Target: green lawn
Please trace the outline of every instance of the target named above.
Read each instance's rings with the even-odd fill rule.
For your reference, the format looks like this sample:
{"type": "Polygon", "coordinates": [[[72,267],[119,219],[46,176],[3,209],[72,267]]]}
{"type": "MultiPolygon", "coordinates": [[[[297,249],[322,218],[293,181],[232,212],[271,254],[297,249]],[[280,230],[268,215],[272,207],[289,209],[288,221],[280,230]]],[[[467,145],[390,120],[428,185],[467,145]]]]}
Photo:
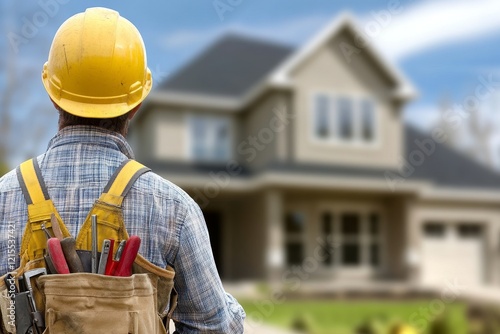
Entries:
{"type": "MultiPolygon", "coordinates": [[[[428,328],[430,321],[425,320],[440,312],[439,305],[437,311],[433,311],[432,307],[437,305],[431,303],[431,300],[404,301],[290,301],[280,304],[262,304],[258,301],[242,300],[241,303],[247,313],[247,318],[259,320],[263,318],[265,322],[288,329],[298,314],[305,318],[307,323],[312,325],[312,334],[353,334],[356,327],[364,321],[373,317],[380,317],[390,322],[396,321],[412,324],[417,328],[428,328]]],[[[449,315],[453,328],[452,334],[466,334],[465,304],[448,304],[444,309],[449,315]]],[[[423,334],[428,332],[424,330],[423,334]]]]}

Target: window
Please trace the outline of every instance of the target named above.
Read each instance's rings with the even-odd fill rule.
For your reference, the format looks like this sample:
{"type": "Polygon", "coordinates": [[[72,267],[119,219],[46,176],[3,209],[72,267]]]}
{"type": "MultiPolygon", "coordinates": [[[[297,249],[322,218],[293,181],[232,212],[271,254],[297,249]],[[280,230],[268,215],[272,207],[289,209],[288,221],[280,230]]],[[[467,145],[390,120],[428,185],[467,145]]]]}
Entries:
{"type": "Polygon", "coordinates": [[[441,223],[431,222],[427,222],[429,223],[424,224],[424,234],[426,237],[435,238],[443,238],[445,234],[445,225],[441,223]]]}
{"type": "Polygon", "coordinates": [[[375,123],[374,106],[372,102],[368,100],[363,100],[361,110],[361,137],[364,141],[368,141],[368,142],[373,140],[375,136],[375,123]]]}
{"type": "Polygon", "coordinates": [[[301,265],[303,260],[303,247],[302,243],[298,242],[287,242],[286,245],[286,262],[288,266],[301,265]]]}
{"type": "Polygon", "coordinates": [[[353,213],[347,213],[342,215],[341,219],[342,225],[342,234],[345,236],[355,236],[353,237],[359,236],[360,232],[360,219],[359,214],[353,213]]]}
{"type": "Polygon", "coordinates": [[[471,224],[467,223],[460,223],[457,228],[458,228],[458,235],[462,238],[466,239],[471,238],[481,238],[482,236],[482,227],[480,224],[476,224],[472,223],[471,224]]]}
{"type": "Polygon", "coordinates": [[[343,140],[349,140],[353,138],[354,134],[354,118],[352,102],[350,99],[344,98],[338,99],[338,109],[337,116],[338,114],[339,133],[339,137],[343,140]]]}
{"type": "Polygon", "coordinates": [[[191,154],[194,160],[201,161],[224,161],[229,160],[231,156],[230,125],[229,119],[221,117],[197,116],[191,117],[190,126],[191,150],[191,154]]]}
{"type": "MultiPolygon", "coordinates": [[[[329,237],[332,237],[334,234],[333,217],[331,213],[327,212],[322,215],[322,232],[325,239],[327,241],[326,244],[329,244],[329,237]]],[[[326,252],[323,260],[323,264],[327,266],[332,265],[333,263],[333,252],[332,247],[328,247],[328,248],[323,250],[326,252]]]]}
{"type": "Polygon", "coordinates": [[[289,266],[297,265],[301,265],[304,258],[304,248],[303,237],[305,230],[306,218],[304,214],[300,212],[289,212],[285,217],[284,227],[285,231],[285,241],[286,263],[289,266]]]}
{"type": "Polygon", "coordinates": [[[342,264],[346,266],[357,266],[359,265],[361,261],[360,254],[360,243],[347,242],[342,245],[342,264]]]}
{"type": "Polygon", "coordinates": [[[323,237],[332,237],[340,246],[333,251],[336,253],[328,254],[323,262],[324,267],[340,266],[345,267],[352,267],[369,266],[376,268],[380,266],[381,262],[381,250],[382,246],[381,235],[381,221],[379,213],[370,211],[368,212],[335,212],[325,211],[320,217],[320,224],[323,237]]]}
{"type": "Polygon", "coordinates": [[[316,98],[316,107],[315,111],[316,115],[315,120],[316,121],[315,128],[315,133],[318,138],[326,138],[330,137],[331,133],[331,127],[329,119],[329,109],[330,109],[329,105],[330,101],[327,95],[317,95],[316,98]]]}
{"type": "Polygon", "coordinates": [[[318,94],[314,96],[313,118],[314,132],[315,138],[324,141],[339,141],[345,143],[353,142],[362,143],[370,143],[376,140],[376,115],[374,102],[370,99],[365,98],[363,99],[344,96],[337,96],[329,94],[318,94]]]}

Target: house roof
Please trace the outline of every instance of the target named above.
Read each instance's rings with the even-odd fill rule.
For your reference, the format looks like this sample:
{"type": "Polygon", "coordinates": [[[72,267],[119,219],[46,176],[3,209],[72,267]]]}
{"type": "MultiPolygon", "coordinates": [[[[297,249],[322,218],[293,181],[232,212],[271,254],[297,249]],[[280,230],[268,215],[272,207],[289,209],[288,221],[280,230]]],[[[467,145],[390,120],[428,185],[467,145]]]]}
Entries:
{"type": "Polygon", "coordinates": [[[500,174],[493,170],[479,163],[462,153],[443,144],[439,144],[432,140],[431,136],[420,131],[410,126],[406,126],[405,131],[406,136],[405,141],[406,152],[405,156],[407,161],[410,161],[410,153],[419,151],[424,153],[425,158],[423,162],[420,166],[413,166],[414,170],[409,179],[430,181],[434,184],[447,187],[462,188],[479,188],[500,190],[500,174]],[[417,144],[417,142],[431,142],[435,145],[435,149],[432,153],[432,146],[428,146],[431,152],[428,156],[417,144]]]}
{"type": "Polygon", "coordinates": [[[217,41],[190,63],[180,70],[161,86],[160,90],[237,98],[241,97],[262,80],[287,57],[295,50],[291,47],[231,33],[224,36],[217,41]]]}
{"type": "MultiPolygon", "coordinates": [[[[289,87],[292,83],[289,75],[291,71],[305,61],[335,35],[347,29],[354,35],[363,34],[358,28],[354,18],[349,14],[341,14],[301,48],[296,49],[290,46],[233,33],[226,34],[210,46],[196,58],[181,69],[158,88],[151,100],[159,102],[169,102],[232,109],[238,109],[243,107],[256,95],[268,86],[289,87]]],[[[395,98],[406,100],[414,98],[417,94],[412,84],[397,68],[385,60],[375,48],[367,43],[365,50],[383,70],[396,84],[393,94],[395,98]]]]}

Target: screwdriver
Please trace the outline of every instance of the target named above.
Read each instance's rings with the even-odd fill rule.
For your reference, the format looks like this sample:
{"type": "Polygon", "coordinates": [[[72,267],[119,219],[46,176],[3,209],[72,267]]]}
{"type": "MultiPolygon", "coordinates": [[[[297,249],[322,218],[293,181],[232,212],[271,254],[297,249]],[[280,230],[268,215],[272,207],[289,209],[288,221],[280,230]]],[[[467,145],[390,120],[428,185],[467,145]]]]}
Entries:
{"type": "Polygon", "coordinates": [[[97,215],[92,215],[91,218],[91,233],[92,237],[91,264],[91,272],[93,273],[97,273],[98,271],[97,247],[98,248],[97,242],[98,238],[97,233],[97,215]]]}

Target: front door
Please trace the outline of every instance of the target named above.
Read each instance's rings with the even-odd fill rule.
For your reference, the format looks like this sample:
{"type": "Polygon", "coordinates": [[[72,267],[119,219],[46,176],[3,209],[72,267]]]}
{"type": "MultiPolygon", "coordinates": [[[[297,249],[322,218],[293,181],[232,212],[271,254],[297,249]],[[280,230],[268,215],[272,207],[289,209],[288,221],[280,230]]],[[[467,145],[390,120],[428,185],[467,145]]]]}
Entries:
{"type": "Polygon", "coordinates": [[[222,259],[223,255],[223,221],[221,212],[217,211],[205,211],[204,216],[210,236],[210,240],[215,261],[220,277],[223,278],[224,276],[223,263],[222,259]]]}

